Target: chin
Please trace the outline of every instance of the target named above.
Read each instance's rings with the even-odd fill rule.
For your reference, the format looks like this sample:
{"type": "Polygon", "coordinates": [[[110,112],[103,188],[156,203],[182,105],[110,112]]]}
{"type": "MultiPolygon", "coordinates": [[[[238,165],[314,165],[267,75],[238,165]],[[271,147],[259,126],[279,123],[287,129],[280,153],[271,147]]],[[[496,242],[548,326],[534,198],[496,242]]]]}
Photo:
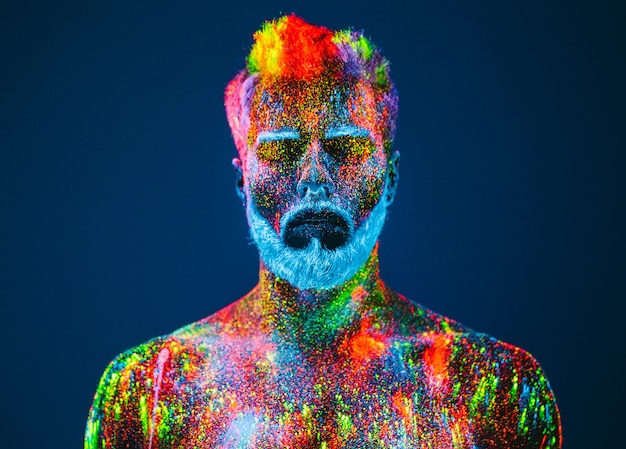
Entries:
{"type": "MultiPolygon", "coordinates": [[[[328,289],[342,285],[352,277],[367,260],[377,241],[385,221],[387,205],[384,193],[377,204],[359,227],[351,231],[346,243],[333,249],[327,249],[318,238],[311,238],[309,244],[303,248],[296,248],[286,245],[267,220],[260,215],[252,203],[248,202],[247,213],[251,236],[259,251],[261,259],[272,273],[299,289],[328,289]]],[[[347,218],[346,213],[335,208],[336,212],[347,218]]]]}

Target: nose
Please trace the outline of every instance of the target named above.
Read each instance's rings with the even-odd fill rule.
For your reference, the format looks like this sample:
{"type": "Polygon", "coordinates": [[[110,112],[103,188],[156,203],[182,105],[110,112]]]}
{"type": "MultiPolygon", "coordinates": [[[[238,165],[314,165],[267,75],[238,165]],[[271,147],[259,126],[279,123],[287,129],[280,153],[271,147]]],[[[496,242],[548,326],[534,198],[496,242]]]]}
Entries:
{"type": "Polygon", "coordinates": [[[326,165],[325,156],[322,151],[318,142],[314,141],[309,146],[303,157],[302,169],[300,178],[297,185],[297,192],[300,198],[321,199],[325,199],[329,197],[333,194],[334,190],[332,186],[330,174],[326,165]]]}

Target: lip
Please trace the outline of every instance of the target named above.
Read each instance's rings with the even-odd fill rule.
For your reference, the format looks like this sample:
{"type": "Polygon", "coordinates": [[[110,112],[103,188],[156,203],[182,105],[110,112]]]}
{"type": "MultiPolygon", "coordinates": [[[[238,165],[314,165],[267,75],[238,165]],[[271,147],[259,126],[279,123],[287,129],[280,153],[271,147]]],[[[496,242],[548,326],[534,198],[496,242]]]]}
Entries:
{"type": "Polygon", "coordinates": [[[296,249],[302,249],[307,247],[312,239],[315,238],[319,240],[323,248],[333,250],[345,244],[348,240],[351,233],[351,229],[348,221],[344,214],[331,208],[318,208],[312,209],[308,208],[296,212],[287,219],[284,227],[283,240],[286,245],[296,249]]]}

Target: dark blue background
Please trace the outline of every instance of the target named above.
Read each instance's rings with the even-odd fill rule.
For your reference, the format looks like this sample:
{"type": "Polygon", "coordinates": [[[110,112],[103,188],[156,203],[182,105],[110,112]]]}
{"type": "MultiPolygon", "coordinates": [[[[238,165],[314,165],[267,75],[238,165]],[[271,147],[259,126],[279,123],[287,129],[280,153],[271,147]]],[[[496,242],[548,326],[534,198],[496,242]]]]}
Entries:
{"type": "Polygon", "coordinates": [[[381,267],[384,279],[399,292],[469,326],[530,350],[542,364],[556,393],[562,413],[566,448],[618,447],[625,415],[624,398],[625,203],[625,11],[622,2],[414,2],[333,1],[287,2],[134,2],[4,2],[0,10],[1,55],[0,164],[0,284],[2,327],[0,446],[10,448],[80,448],[86,416],[100,375],[109,361],[123,350],[212,313],[246,293],[257,281],[257,253],[248,241],[245,217],[236,193],[230,161],[235,152],[223,112],[223,87],[243,64],[253,34],[263,21],[293,10],[311,22],[335,28],[362,28],[387,54],[401,96],[396,148],[402,152],[400,189],[381,240],[381,267]]]}

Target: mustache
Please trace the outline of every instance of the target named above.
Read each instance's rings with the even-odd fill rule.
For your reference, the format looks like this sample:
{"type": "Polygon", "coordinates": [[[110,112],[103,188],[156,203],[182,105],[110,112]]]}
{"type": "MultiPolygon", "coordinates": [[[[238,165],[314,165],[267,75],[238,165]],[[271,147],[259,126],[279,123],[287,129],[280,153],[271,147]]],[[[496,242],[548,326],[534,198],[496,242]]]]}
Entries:
{"type": "Polygon", "coordinates": [[[323,203],[314,205],[310,204],[297,207],[284,215],[278,233],[268,220],[261,215],[251,201],[247,205],[247,215],[250,226],[250,235],[258,249],[262,260],[270,271],[299,289],[327,289],[341,285],[354,275],[368,258],[377,241],[385,221],[387,205],[386,201],[379,201],[364,222],[357,227],[346,211],[331,204],[323,203]],[[284,242],[282,236],[288,225],[298,214],[308,210],[317,212],[332,211],[346,218],[351,234],[349,239],[344,245],[332,250],[323,249],[323,243],[316,238],[312,238],[308,246],[302,249],[291,247],[284,242]]]}
{"type": "Polygon", "coordinates": [[[326,249],[333,250],[345,244],[354,231],[354,222],[350,215],[343,209],[328,201],[308,203],[296,206],[283,216],[280,227],[280,236],[286,245],[295,249],[302,249],[308,246],[312,240],[317,240],[326,249]]]}

